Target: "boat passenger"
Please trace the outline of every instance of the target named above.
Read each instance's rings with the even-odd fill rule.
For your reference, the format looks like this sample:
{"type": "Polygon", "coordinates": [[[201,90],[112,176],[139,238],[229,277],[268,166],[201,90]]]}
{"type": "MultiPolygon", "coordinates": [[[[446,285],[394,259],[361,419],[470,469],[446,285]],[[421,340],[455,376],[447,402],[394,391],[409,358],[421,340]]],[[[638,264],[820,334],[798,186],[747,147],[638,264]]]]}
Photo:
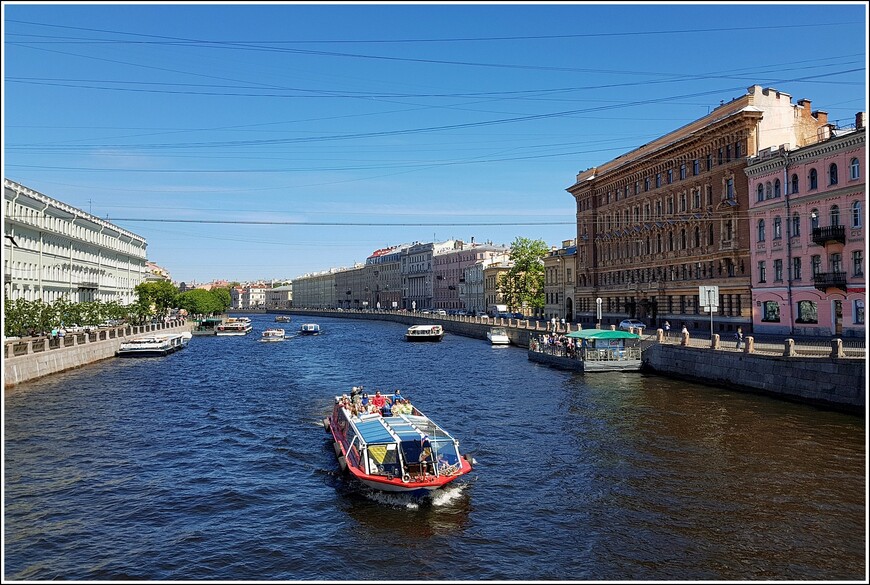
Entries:
{"type": "Polygon", "coordinates": [[[367,406],[369,402],[368,394],[364,391],[361,396],[361,403],[363,406],[367,406]]]}
{"type": "Polygon", "coordinates": [[[403,399],[403,396],[401,395],[401,391],[400,389],[396,389],[393,396],[392,397],[392,401],[394,404],[399,401],[403,399]]]}
{"type": "Polygon", "coordinates": [[[385,397],[381,395],[380,391],[376,389],[376,392],[374,396],[371,400],[375,407],[379,409],[383,408],[386,402],[385,397]]]}
{"type": "Polygon", "coordinates": [[[392,407],[389,401],[388,400],[382,408],[381,407],[381,412],[382,416],[387,417],[389,417],[393,415],[392,411],[392,407]]]}

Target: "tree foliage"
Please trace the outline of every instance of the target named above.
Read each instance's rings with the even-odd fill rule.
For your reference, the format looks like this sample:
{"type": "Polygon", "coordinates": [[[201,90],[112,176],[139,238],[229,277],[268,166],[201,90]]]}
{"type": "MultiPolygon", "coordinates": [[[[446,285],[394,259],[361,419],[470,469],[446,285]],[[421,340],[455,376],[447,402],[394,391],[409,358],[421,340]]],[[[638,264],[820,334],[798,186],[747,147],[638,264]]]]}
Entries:
{"type": "Polygon", "coordinates": [[[500,275],[498,281],[499,288],[505,303],[513,310],[525,308],[538,309],[543,309],[545,303],[544,286],[544,268],[543,259],[549,251],[547,244],[542,240],[532,240],[528,238],[517,237],[511,245],[510,258],[513,264],[509,271],[500,275]]]}
{"type": "Polygon", "coordinates": [[[179,293],[178,288],[169,281],[160,281],[156,282],[146,282],[138,284],[134,289],[138,296],[139,301],[152,308],[152,310],[158,314],[164,313],[166,310],[176,306],[176,298],[179,293]]]}
{"type": "Polygon", "coordinates": [[[230,306],[225,303],[224,296],[217,291],[227,289],[218,289],[210,291],[203,289],[193,289],[177,295],[177,306],[186,310],[191,314],[202,314],[204,315],[222,313],[230,306]]]}

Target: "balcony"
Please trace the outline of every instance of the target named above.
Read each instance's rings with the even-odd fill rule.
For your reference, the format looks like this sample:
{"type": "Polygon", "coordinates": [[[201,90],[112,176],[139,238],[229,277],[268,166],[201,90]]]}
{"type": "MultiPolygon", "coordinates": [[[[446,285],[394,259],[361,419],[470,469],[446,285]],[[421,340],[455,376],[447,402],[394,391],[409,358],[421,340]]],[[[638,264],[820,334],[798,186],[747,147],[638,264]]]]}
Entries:
{"type": "Polygon", "coordinates": [[[836,242],[841,244],[845,244],[845,225],[834,225],[825,227],[813,228],[812,233],[812,241],[818,245],[823,246],[830,242],[836,242]]]}
{"type": "Polygon", "coordinates": [[[847,289],[846,278],[846,272],[829,272],[827,273],[818,273],[813,276],[814,284],[815,288],[821,291],[825,291],[829,288],[838,288],[844,291],[847,289]]]}
{"type": "Polygon", "coordinates": [[[77,284],[77,288],[81,290],[83,289],[86,290],[90,289],[94,289],[94,290],[99,288],[99,284],[94,281],[82,281],[77,284]]]}

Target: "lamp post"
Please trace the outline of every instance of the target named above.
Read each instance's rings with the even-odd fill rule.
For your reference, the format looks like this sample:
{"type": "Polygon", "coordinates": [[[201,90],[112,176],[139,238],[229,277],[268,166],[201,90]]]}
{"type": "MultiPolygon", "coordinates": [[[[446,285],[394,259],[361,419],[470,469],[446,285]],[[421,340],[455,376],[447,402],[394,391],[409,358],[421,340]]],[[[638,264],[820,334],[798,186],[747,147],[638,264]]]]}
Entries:
{"type": "Polygon", "coordinates": [[[602,308],[602,297],[596,298],[597,312],[597,321],[596,328],[599,329],[601,328],[602,308]]]}

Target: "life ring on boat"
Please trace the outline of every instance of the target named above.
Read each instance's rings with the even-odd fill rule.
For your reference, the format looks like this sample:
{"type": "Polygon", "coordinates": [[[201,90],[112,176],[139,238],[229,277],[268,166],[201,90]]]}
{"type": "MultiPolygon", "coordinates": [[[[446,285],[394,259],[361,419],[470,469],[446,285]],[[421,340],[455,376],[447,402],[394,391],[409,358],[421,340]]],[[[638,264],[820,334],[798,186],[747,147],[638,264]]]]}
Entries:
{"type": "Polygon", "coordinates": [[[410,480],[410,475],[406,473],[404,475],[403,473],[402,479],[403,483],[408,483],[410,480]]]}

